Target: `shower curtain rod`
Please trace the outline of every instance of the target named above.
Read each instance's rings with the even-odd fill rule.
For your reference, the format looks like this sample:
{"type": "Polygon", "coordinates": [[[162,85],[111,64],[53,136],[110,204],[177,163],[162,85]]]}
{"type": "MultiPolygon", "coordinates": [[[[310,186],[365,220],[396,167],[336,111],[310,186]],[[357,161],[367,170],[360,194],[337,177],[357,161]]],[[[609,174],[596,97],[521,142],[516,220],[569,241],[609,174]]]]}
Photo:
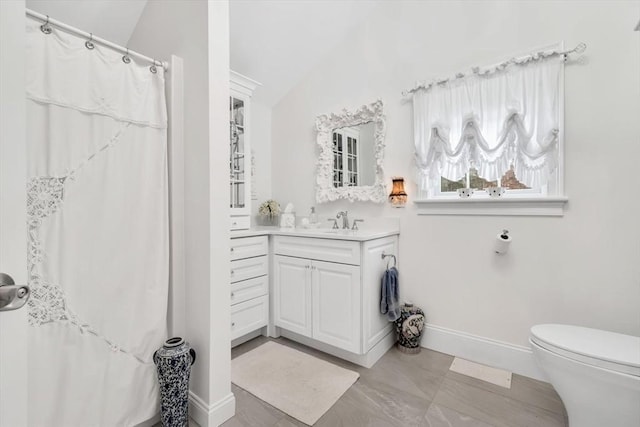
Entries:
{"type": "Polygon", "coordinates": [[[26,8],[26,15],[39,20],[43,21],[43,23],[57,27],[67,32],[84,37],[89,41],[100,44],[127,55],[128,56],[137,58],[150,63],[154,65],[162,67],[166,71],[168,71],[170,65],[165,61],[159,61],[136,52],[96,36],[91,33],[86,32],[51,18],[47,15],[41,14],[30,9],[26,8]]]}
{"type": "Polygon", "coordinates": [[[536,61],[551,56],[564,56],[566,61],[567,56],[571,54],[581,54],[585,51],[587,47],[585,43],[579,43],[576,47],[570,50],[560,51],[554,50],[537,52],[527,55],[509,59],[509,60],[486,67],[473,67],[469,73],[458,73],[453,77],[441,79],[436,79],[429,83],[421,83],[417,82],[415,87],[411,89],[402,92],[402,96],[405,97],[419,90],[429,90],[433,85],[443,84],[458,79],[463,78],[471,74],[485,75],[492,74],[513,64],[524,64],[532,61],[536,61]]]}

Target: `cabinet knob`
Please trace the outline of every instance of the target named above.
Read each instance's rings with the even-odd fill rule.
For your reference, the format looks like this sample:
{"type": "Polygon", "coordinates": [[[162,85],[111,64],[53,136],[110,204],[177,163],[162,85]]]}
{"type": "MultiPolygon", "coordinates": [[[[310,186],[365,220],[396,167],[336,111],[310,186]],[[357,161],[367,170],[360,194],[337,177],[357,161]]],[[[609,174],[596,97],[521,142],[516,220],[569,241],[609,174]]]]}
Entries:
{"type": "Polygon", "coordinates": [[[232,299],[233,297],[234,299],[235,295],[232,291],[231,296],[232,299]]]}
{"type": "Polygon", "coordinates": [[[232,322],[231,325],[233,328],[235,326],[235,322],[232,322]]]}
{"type": "Polygon", "coordinates": [[[230,250],[233,254],[234,251],[234,248],[232,247],[231,246],[230,250]]]}
{"type": "Polygon", "coordinates": [[[233,277],[234,274],[234,272],[232,269],[230,273],[233,277]]]}

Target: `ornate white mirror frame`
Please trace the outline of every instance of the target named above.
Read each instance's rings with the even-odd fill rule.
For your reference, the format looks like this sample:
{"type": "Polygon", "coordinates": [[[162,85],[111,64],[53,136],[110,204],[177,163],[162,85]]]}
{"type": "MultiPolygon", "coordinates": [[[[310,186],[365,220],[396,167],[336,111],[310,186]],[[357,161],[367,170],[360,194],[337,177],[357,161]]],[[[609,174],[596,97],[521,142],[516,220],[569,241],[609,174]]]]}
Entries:
{"type": "Polygon", "coordinates": [[[316,191],[316,202],[320,203],[342,199],[347,199],[351,201],[371,201],[379,204],[386,200],[386,187],[384,181],[383,163],[384,153],[385,119],[383,113],[383,103],[381,99],[371,104],[364,105],[352,113],[345,109],[339,114],[320,115],[316,119],[317,143],[320,148],[317,164],[316,191]],[[374,185],[333,187],[333,131],[341,128],[354,126],[374,122],[374,151],[373,156],[375,163],[375,180],[374,185]]]}

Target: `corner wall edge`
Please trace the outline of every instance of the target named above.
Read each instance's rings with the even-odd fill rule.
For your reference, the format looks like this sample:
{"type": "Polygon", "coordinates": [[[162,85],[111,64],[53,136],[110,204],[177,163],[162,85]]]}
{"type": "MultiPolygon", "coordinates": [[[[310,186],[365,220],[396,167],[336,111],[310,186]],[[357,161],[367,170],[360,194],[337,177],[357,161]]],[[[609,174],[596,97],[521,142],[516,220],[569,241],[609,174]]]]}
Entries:
{"type": "Polygon", "coordinates": [[[235,396],[231,392],[218,401],[208,405],[204,400],[190,390],[189,393],[189,414],[198,425],[202,427],[217,427],[235,415],[235,396]]]}

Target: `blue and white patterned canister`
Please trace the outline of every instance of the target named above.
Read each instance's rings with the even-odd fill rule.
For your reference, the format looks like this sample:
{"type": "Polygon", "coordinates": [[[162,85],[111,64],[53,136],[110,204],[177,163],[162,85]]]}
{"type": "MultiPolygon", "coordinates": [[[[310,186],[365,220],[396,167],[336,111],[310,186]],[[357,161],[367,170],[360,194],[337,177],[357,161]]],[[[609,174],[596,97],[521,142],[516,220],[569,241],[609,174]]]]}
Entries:
{"type": "Polygon", "coordinates": [[[196,353],[182,337],[175,337],[166,340],[162,347],[155,352],[153,358],[157,368],[161,394],[161,422],[163,427],[183,427],[188,425],[188,401],[189,381],[191,368],[196,358],[196,353]]]}
{"type": "Polygon", "coordinates": [[[400,309],[400,316],[395,322],[398,339],[397,348],[403,352],[415,354],[420,352],[420,341],[424,327],[425,321],[425,315],[423,310],[407,301],[400,309]]]}

